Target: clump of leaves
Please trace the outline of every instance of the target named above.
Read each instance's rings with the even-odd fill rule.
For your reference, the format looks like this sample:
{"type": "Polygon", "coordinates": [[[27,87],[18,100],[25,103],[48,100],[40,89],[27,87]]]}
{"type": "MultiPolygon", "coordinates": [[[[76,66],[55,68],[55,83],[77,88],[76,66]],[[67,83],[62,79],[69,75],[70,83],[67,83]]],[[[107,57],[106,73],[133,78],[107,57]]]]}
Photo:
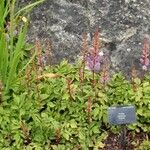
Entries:
{"type": "MultiPolygon", "coordinates": [[[[115,74],[111,80],[107,84],[104,89],[100,81],[93,89],[92,74],[89,70],[85,70],[84,79],[84,84],[82,84],[82,89],[80,89],[79,66],[71,65],[67,61],[63,61],[57,66],[46,69],[40,74],[41,78],[37,78],[39,75],[31,68],[29,84],[26,84],[26,78],[22,78],[20,85],[15,87],[13,94],[10,101],[8,100],[2,103],[0,107],[0,115],[1,113],[0,126],[1,129],[0,134],[0,149],[34,149],[65,149],[99,149],[104,146],[102,142],[107,135],[107,130],[111,127],[108,125],[107,112],[107,106],[119,104],[135,104],[137,111],[137,126],[131,126],[130,129],[139,129],[149,133],[149,113],[145,110],[149,110],[149,101],[148,101],[150,81],[148,77],[142,82],[138,79],[134,80],[138,86],[137,92],[134,91],[130,82],[126,80],[122,74],[115,74]],[[48,75],[50,76],[43,76],[48,75]]],[[[100,75],[96,74],[94,78],[98,81],[100,79],[100,75]]]]}
{"type": "MultiPolygon", "coordinates": [[[[94,34],[92,49],[88,49],[86,33],[84,36],[83,47],[83,60],[79,61],[79,64],[71,65],[67,61],[63,61],[58,65],[49,67],[45,67],[40,41],[36,41],[35,47],[36,52],[28,63],[21,68],[18,68],[23,52],[23,48],[25,44],[24,40],[26,35],[27,25],[23,25],[22,28],[18,34],[16,43],[14,43],[14,37],[13,32],[15,27],[14,24],[14,17],[18,17],[27,7],[17,12],[15,16],[13,15],[14,5],[10,8],[12,12],[10,20],[10,41],[7,43],[4,30],[0,37],[2,57],[0,59],[0,80],[2,83],[2,87],[6,87],[6,91],[13,89],[12,93],[5,101],[1,101],[0,110],[1,117],[0,120],[0,149],[50,149],[54,150],[58,149],[65,150],[75,149],[73,150],[88,149],[92,149],[97,150],[104,147],[102,141],[107,135],[106,131],[111,127],[108,124],[107,110],[110,105],[135,104],[137,111],[137,124],[133,126],[129,129],[140,130],[148,133],[150,130],[149,126],[150,122],[149,110],[150,110],[149,94],[150,84],[150,78],[147,76],[142,82],[139,78],[134,76],[132,82],[126,80],[124,76],[121,73],[115,74],[110,79],[109,72],[109,64],[105,63],[102,70],[101,65],[101,58],[99,48],[99,31],[94,34]],[[20,73],[20,79],[15,82],[19,74],[20,73]],[[10,53],[7,48],[10,43],[10,53]],[[86,65],[88,66],[90,70],[86,70],[86,65]],[[137,85],[135,90],[133,85],[137,85]],[[4,69],[4,61],[6,66],[4,69]]],[[[6,15],[8,13],[3,12],[2,15],[6,15]]]]}
{"type": "Polygon", "coordinates": [[[146,140],[144,140],[140,145],[138,149],[136,150],[149,150],[150,148],[150,141],[146,140]]]}

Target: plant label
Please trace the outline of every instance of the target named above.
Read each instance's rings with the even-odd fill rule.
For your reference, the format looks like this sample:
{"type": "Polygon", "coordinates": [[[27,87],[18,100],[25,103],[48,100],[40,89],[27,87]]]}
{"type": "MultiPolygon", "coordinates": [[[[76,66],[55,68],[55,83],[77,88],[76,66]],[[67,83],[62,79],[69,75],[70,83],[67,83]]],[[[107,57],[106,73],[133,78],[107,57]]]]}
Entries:
{"type": "Polygon", "coordinates": [[[136,118],[135,107],[131,105],[129,106],[123,106],[109,107],[108,110],[109,122],[112,124],[119,125],[126,124],[130,124],[135,122],[136,120],[136,118]]]}

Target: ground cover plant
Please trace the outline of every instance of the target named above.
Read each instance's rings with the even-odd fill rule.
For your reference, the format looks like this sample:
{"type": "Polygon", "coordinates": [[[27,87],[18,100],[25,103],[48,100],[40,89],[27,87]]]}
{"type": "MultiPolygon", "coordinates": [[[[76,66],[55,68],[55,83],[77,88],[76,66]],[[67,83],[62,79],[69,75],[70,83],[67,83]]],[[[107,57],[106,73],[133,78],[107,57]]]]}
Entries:
{"type": "MultiPolygon", "coordinates": [[[[1,32],[0,41],[1,45],[0,50],[1,54],[0,63],[1,98],[0,101],[0,149],[5,150],[14,150],[18,149],[37,150],[89,150],[110,149],[112,148],[116,150],[120,148],[118,143],[119,139],[119,127],[109,125],[107,111],[109,106],[113,106],[125,104],[131,104],[135,105],[137,114],[137,123],[128,126],[129,131],[126,135],[130,138],[127,145],[129,149],[146,150],[150,149],[150,100],[150,77],[147,70],[149,66],[148,39],[144,38],[141,60],[143,70],[142,77],[138,77],[136,73],[136,69],[134,65],[132,66],[130,80],[127,80],[125,76],[121,73],[110,74],[110,60],[100,51],[99,32],[95,32],[91,45],[88,44],[86,32],[83,35],[82,58],[78,59],[75,64],[71,64],[64,60],[59,65],[49,65],[51,60],[51,46],[48,41],[42,48],[40,41],[36,40],[35,44],[29,52],[25,51],[28,45],[25,41],[27,26],[27,22],[26,18],[21,17],[22,22],[21,31],[14,37],[15,26],[13,26],[9,33],[6,29],[6,25],[5,18],[10,10],[9,6],[14,7],[13,3],[9,3],[6,8],[0,9],[5,11],[1,12],[5,21],[1,23],[1,32]],[[10,41],[5,40],[6,34],[10,34],[10,41]],[[13,41],[15,37],[17,41],[13,41]]],[[[14,23],[14,12],[11,16],[14,23]]],[[[0,7],[4,7],[4,3],[1,3],[0,7]]],[[[29,6],[24,8],[30,8],[29,6]]]]}

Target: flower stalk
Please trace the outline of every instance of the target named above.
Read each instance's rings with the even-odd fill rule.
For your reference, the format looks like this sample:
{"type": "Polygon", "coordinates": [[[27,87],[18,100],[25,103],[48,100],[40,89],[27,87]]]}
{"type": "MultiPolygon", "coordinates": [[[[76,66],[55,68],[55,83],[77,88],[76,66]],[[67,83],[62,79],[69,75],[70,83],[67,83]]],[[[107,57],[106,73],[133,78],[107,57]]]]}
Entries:
{"type": "Polygon", "coordinates": [[[92,110],[92,98],[90,97],[89,96],[87,104],[87,108],[88,122],[91,123],[92,122],[92,118],[91,114],[92,110]]]}
{"type": "Polygon", "coordinates": [[[99,36],[99,32],[98,30],[94,33],[93,42],[92,40],[93,44],[92,47],[91,47],[89,52],[86,57],[86,64],[88,68],[88,69],[92,71],[92,75],[93,87],[95,87],[96,83],[95,77],[95,73],[100,71],[101,61],[101,57],[99,53],[100,52],[99,48],[100,48],[99,36]]]}
{"type": "Polygon", "coordinates": [[[148,69],[149,63],[150,65],[149,54],[149,49],[148,42],[148,38],[145,37],[144,40],[144,44],[142,52],[142,57],[141,55],[140,61],[142,65],[142,70],[144,71],[143,76],[144,78],[145,73],[148,69]]]}
{"type": "Polygon", "coordinates": [[[79,76],[80,86],[82,90],[83,93],[84,76],[85,72],[85,69],[86,57],[88,50],[88,44],[87,37],[87,33],[85,33],[87,32],[83,33],[83,39],[82,48],[81,52],[83,57],[81,67],[79,69],[79,76]]]}
{"type": "Polygon", "coordinates": [[[46,40],[46,45],[45,43],[46,50],[45,55],[46,53],[45,57],[46,61],[45,62],[45,66],[47,63],[50,67],[52,63],[52,45],[50,41],[48,40],[46,40]]]}
{"type": "Polygon", "coordinates": [[[109,58],[105,58],[104,61],[102,72],[101,77],[101,82],[104,87],[105,87],[110,78],[109,70],[110,66],[108,59],[109,58]]]}
{"type": "Polygon", "coordinates": [[[61,139],[61,129],[59,128],[55,130],[57,131],[55,132],[56,134],[56,144],[58,145],[60,143],[61,139]]]}
{"type": "Polygon", "coordinates": [[[69,95],[71,100],[75,100],[74,99],[72,94],[74,93],[73,88],[71,85],[72,85],[73,80],[72,80],[68,78],[66,78],[67,87],[68,93],[69,95]]]}
{"type": "Polygon", "coordinates": [[[42,56],[42,49],[41,44],[39,40],[36,40],[36,48],[38,56],[37,60],[38,60],[39,71],[41,75],[42,70],[43,72],[44,66],[44,62],[42,56]]]}
{"type": "Polygon", "coordinates": [[[134,64],[132,64],[131,71],[131,80],[133,91],[136,92],[137,90],[137,83],[136,85],[135,80],[137,77],[137,71],[134,64]]]}

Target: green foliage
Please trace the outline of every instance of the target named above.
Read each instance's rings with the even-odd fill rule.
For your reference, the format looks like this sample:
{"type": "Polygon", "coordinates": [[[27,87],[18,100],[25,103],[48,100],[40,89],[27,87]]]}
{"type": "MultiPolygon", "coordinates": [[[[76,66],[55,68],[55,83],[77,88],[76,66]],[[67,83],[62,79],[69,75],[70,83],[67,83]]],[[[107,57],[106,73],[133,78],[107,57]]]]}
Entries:
{"type": "Polygon", "coordinates": [[[132,83],[124,79],[124,77],[120,74],[116,74],[118,75],[115,75],[111,82],[109,84],[109,89],[107,93],[108,95],[109,103],[107,104],[112,105],[123,104],[127,105],[131,104],[135,106],[136,107],[137,117],[137,123],[133,125],[129,125],[129,129],[132,129],[137,131],[139,133],[141,128],[144,132],[150,132],[150,127],[147,125],[150,124],[150,103],[149,98],[150,83],[148,79],[146,77],[146,79],[142,81],[138,78],[135,79],[134,82],[135,83],[137,87],[136,91],[134,91],[132,83]]]}
{"type": "Polygon", "coordinates": [[[48,77],[50,78],[41,78],[39,82],[34,71],[31,72],[31,80],[24,78],[19,83],[15,85],[13,95],[6,101],[1,104],[0,109],[1,118],[0,119],[0,149],[33,149],[40,150],[38,149],[67,150],[75,150],[82,149],[87,150],[92,149],[97,150],[104,147],[103,141],[108,135],[106,131],[110,128],[107,115],[107,108],[112,105],[132,104],[136,106],[137,114],[137,123],[129,126],[129,129],[133,129],[139,131],[150,132],[149,126],[150,122],[149,111],[150,102],[148,101],[149,97],[150,81],[147,77],[143,82],[138,79],[135,82],[139,85],[136,92],[132,89],[132,84],[124,78],[122,74],[115,74],[109,83],[105,86],[99,83],[100,77],[97,73],[95,76],[97,83],[94,88],[91,81],[92,79],[90,71],[85,70],[85,77],[83,83],[80,82],[78,73],[79,67],[78,65],[74,66],[64,61],[61,64],[54,67],[48,68],[43,71],[43,74],[54,73],[61,75],[56,78],[48,77]]]}
{"type": "Polygon", "coordinates": [[[25,41],[27,30],[28,22],[24,16],[20,16],[25,14],[30,11],[29,10],[38,4],[44,1],[42,0],[38,1],[23,8],[16,12],[15,11],[16,7],[15,6],[16,1],[15,0],[9,1],[11,0],[7,0],[6,2],[1,0],[0,3],[0,19],[1,17],[0,24],[0,55],[1,53],[0,62],[0,79],[3,84],[4,88],[5,86],[5,90],[7,93],[9,89],[11,89],[14,84],[15,83],[18,76],[18,67],[21,62],[22,62],[21,59],[22,58],[24,53],[25,41]]]}
{"type": "Polygon", "coordinates": [[[149,150],[150,148],[150,141],[146,140],[145,140],[140,144],[139,148],[136,149],[138,150],[149,150]]]}
{"type": "MultiPolygon", "coordinates": [[[[93,74],[88,70],[84,70],[84,74],[83,77],[79,71],[81,68],[81,62],[79,62],[75,65],[71,65],[66,61],[62,61],[59,65],[45,68],[41,71],[40,66],[36,66],[35,58],[36,52],[29,61],[27,60],[22,61],[26,56],[24,52],[28,47],[25,41],[28,26],[28,22],[25,16],[33,7],[44,1],[45,0],[40,0],[34,3],[24,7],[17,11],[15,8],[16,0],[8,0],[5,7],[4,1],[0,1],[0,55],[0,84],[3,83],[5,95],[0,99],[0,150],[21,150],[29,149],[41,150],[45,149],[60,150],[78,150],[80,149],[87,150],[91,149],[96,150],[104,148],[103,140],[108,136],[108,130],[118,131],[118,128],[112,127],[108,124],[108,120],[107,111],[109,106],[118,105],[135,105],[137,114],[137,122],[132,125],[128,125],[129,129],[138,132],[150,133],[150,77],[146,76],[142,82],[138,77],[131,82],[126,80],[124,76],[120,73],[114,75],[108,84],[101,84],[101,74],[97,73],[93,74]],[[26,68],[29,67],[31,71],[27,73],[26,68]],[[9,17],[9,25],[7,20],[9,17]]],[[[149,149],[149,141],[143,141],[139,148],[145,150],[149,149]]],[[[1,95],[1,84],[0,86],[0,97],[1,95]]]]}

